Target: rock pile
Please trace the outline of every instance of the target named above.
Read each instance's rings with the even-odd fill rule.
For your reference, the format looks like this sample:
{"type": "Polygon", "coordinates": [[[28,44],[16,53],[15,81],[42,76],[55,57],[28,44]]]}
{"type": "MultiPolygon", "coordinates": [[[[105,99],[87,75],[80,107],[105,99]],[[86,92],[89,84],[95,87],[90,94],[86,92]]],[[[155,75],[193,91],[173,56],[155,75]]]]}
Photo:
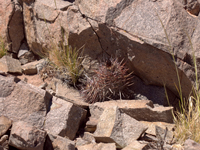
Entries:
{"type": "MultiPolygon", "coordinates": [[[[4,66],[11,65],[10,70],[1,70],[0,81],[0,149],[5,150],[9,149],[20,150],[24,149],[27,150],[85,150],[114,150],[119,149],[126,150],[135,149],[139,150],[152,149],[161,149],[163,148],[167,150],[175,148],[173,133],[174,126],[172,113],[173,107],[166,107],[156,104],[149,100],[114,100],[103,102],[99,102],[92,104],[88,104],[83,101],[78,91],[70,88],[60,80],[54,78],[48,81],[47,85],[43,88],[44,81],[42,80],[35,82],[33,80],[39,80],[40,76],[37,74],[37,65],[44,63],[45,59],[24,65],[17,66],[17,68],[21,68],[20,72],[28,74],[29,70],[31,75],[20,75],[16,74],[15,69],[12,65],[16,66],[19,63],[13,64],[9,61],[14,59],[7,56],[4,56],[0,61],[8,58],[4,66]],[[54,91],[54,95],[50,94],[50,89],[54,91]],[[54,89],[52,85],[57,85],[54,89]]],[[[186,142],[187,148],[190,143],[186,142]]]]}
{"type": "MultiPolygon", "coordinates": [[[[21,149],[28,150],[87,150],[114,150],[119,149],[126,150],[135,149],[139,150],[152,149],[170,149],[183,148],[174,144],[173,131],[174,126],[172,113],[173,107],[169,107],[166,97],[167,92],[170,104],[174,106],[179,102],[177,72],[179,76],[183,97],[188,97],[196,78],[193,60],[194,55],[197,61],[197,65],[199,69],[200,27],[200,19],[199,15],[200,9],[200,0],[108,0],[104,1],[84,0],[0,0],[0,38],[4,38],[9,44],[9,50],[10,56],[5,56],[0,59],[0,150],[8,149],[13,150],[21,149]],[[104,61],[109,58],[117,58],[125,61],[129,70],[134,72],[133,84],[134,100],[118,100],[92,104],[85,103],[78,91],[70,87],[64,82],[53,75],[49,78],[48,73],[42,70],[47,63],[45,59],[38,60],[37,55],[42,54],[44,49],[52,48],[52,44],[56,45],[62,42],[78,49],[84,47],[84,60],[82,65],[88,74],[96,66],[96,62],[104,61]]],[[[199,145],[188,139],[185,143],[185,149],[199,149],[199,145]]]]}

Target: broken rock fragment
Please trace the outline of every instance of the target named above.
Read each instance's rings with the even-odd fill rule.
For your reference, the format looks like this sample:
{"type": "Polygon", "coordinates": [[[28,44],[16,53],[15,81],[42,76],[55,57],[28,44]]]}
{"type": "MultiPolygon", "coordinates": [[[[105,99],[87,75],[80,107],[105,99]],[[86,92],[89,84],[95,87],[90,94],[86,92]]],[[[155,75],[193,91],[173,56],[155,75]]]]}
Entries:
{"type": "Polygon", "coordinates": [[[30,150],[43,150],[43,148],[46,136],[46,132],[25,122],[21,121],[17,121],[19,122],[14,122],[12,127],[10,136],[9,141],[9,145],[10,145],[19,149],[30,150]]]}
{"type": "Polygon", "coordinates": [[[52,104],[50,111],[47,115],[45,123],[45,127],[44,125],[46,131],[52,134],[57,135],[64,137],[67,137],[72,140],[75,136],[77,131],[78,131],[80,125],[86,116],[86,112],[88,112],[82,108],[77,106],[72,103],[66,101],[59,98],[53,97],[52,104]]]}
{"type": "Polygon", "coordinates": [[[94,131],[94,136],[97,142],[116,143],[117,147],[123,148],[132,142],[138,139],[147,129],[147,127],[138,121],[126,114],[120,111],[118,107],[115,106],[115,107],[108,108],[104,110],[103,114],[101,116],[98,125],[97,123],[97,128],[95,132],[94,131]]]}

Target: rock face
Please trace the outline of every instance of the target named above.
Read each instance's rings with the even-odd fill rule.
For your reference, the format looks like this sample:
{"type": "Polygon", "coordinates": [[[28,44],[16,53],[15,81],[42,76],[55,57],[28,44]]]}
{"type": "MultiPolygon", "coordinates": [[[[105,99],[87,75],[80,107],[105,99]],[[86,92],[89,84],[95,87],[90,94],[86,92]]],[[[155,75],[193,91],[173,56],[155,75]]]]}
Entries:
{"type": "Polygon", "coordinates": [[[14,1],[10,2],[1,0],[0,12],[2,12],[0,18],[1,32],[12,43],[11,48],[12,52],[17,53],[20,48],[23,44],[24,35],[29,49],[39,55],[43,53],[43,48],[48,47],[48,48],[61,42],[64,34],[64,43],[72,46],[78,49],[84,45],[84,55],[90,60],[105,60],[111,57],[116,57],[120,59],[124,59],[130,69],[147,84],[158,86],[165,86],[179,97],[176,87],[180,84],[176,77],[178,72],[184,98],[188,96],[195,81],[193,58],[193,52],[199,62],[199,28],[197,28],[199,23],[199,17],[196,17],[200,10],[200,6],[199,1],[195,0],[189,1],[177,1],[173,0],[163,1],[126,0],[104,1],[83,0],[63,1],[56,0],[46,1],[36,1],[32,0],[26,1],[14,1]],[[174,54],[174,60],[171,55],[174,54]],[[176,70],[175,63],[178,68],[176,70]]]}
{"type": "MultiPolygon", "coordinates": [[[[163,86],[163,84],[174,93],[178,96],[177,90],[174,84],[178,85],[177,73],[173,60],[177,64],[183,95],[187,97],[191,89],[191,83],[194,82],[194,73],[192,59],[193,54],[191,49],[190,38],[193,42],[193,46],[196,51],[199,47],[197,42],[199,38],[198,30],[197,26],[199,21],[197,17],[190,15],[187,11],[189,8],[195,6],[190,10],[195,10],[194,14],[198,12],[199,2],[190,6],[190,2],[187,3],[187,10],[185,10],[182,3],[174,0],[162,1],[143,1],[145,0],[129,1],[123,0],[107,1],[77,0],[73,3],[66,1],[56,1],[56,7],[53,1],[35,1],[23,2],[23,9],[25,29],[27,41],[30,49],[36,53],[42,50],[43,45],[49,46],[52,41],[56,43],[62,40],[61,30],[68,36],[68,41],[63,41],[75,47],[79,48],[84,45],[84,54],[89,56],[89,59],[96,59],[100,60],[109,57],[117,57],[126,60],[129,67],[138,76],[148,84],[163,86]],[[171,54],[175,56],[175,60],[172,59],[171,54]]],[[[194,53],[198,60],[198,53],[194,53]]]]}

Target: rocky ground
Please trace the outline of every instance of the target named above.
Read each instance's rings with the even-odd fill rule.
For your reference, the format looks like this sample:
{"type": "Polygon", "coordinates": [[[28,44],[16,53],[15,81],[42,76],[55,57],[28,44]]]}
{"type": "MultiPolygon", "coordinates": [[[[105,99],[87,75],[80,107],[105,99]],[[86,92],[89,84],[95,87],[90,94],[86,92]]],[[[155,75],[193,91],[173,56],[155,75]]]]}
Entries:
{"type": "Polygon", "coordinates": [[[200,4],[199,0],[108,0],[104,1],[80,0],[0,0],[0,37],[9,43],[8,50],[9,55],[0,59],[0,150],[54,150],[117,150],[137,150],[154,149],[165,150],[174,149],[196,150],[200,149],[200,145],[191,140],[186,140],[184,146],[177,145],[173,135],[174,127],[172,110],[176,108],[179,101],[179,94],[177,90],[177,85],[181,85],[184,98],[188,98],[196,78],[194,61],[194,56],[197,61],[196,66],[200,68],[199,62],[200,34],[200,4]],[[130,72],[134,72],[132,91],[133,99],[119,100],[113,100],[91,104],[85,103],[79,91],[72,87],[64,80],[53,73],[51,69],[43,67],[49,63],[44,59],[39,60],[37,55],[42,55],[45,48],[48,52],[59,43],[63,43],[79,50],[84,47],[83,53],[84,59],[83,66],[87,73],[96,66],[96,62],[101,62],[111,58],[117,58],[125,61],[130,72]],[[170,102],[173,107],[169,107],[166,97],[166,90],[170,102]],[[177,72],[179,76],[180,83],[177,79],[177,72]]]}
{"type": "MultiPolygon", "coordinates": [[[[42,78],[41,72],[38,72],[40,66],[44,65],[45,60],[36,61],[22,65],[19,61],[8,56],[4,56],[0,61],[0,138],[0,149],[4,150],[8,149],[13,150],[21,149],[30,150],[76,150],[121,150],[142,150],[159,149],[161,150],[180,149],[184,148],[176,144],[176,140],[173,135],[174,128],[172,112],[173,107],[165,107],[161,105],[153,103],[153,101],[145,99],[135,100],[114,100],[103,102],[99,102],[92,104],[85,103],[79,92],[59,79],[55,78],[42,78]]],[[[199,149],[200,145],[191,140],[187,140],[184,147],[186,150],[195,149],[199,149]]]]}

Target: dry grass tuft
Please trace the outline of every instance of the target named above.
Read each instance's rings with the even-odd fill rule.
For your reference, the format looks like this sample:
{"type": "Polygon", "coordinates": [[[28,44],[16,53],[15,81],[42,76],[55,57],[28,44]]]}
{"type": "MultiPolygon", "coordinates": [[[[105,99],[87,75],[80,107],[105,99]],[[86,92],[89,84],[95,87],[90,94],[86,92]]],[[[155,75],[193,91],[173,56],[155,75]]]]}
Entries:
{"type": "Polygon", "coordinates": [[[195,93],[195,97],[191,96],[189,99],[188,104],[181,104],[181,106],[180,106],[182,111],[180,112],[176,112],[175,115],[174,120],[176,125],[175,134],[176,139],[178,143],[183,144],[186,139],[191,139],[199,143],[200,143],[200,102],[200,93],[195,93]]]}
{"type": "Polygon", "coordinates": [[[50,61],[54,63],[59,70],[65,72],[67,75],[69,79],[74,86],[77,84],[78,80],[82,74],[83,72],[82,64],[83,58],[82,56],[81,58],[81,49],[77,50],[76,48],[72,48],[71,46],[67,45],[66,46],[62,44],[59,46],[55,46],[50,50],[49,55],[48,57],[50,61]]]}
{"type": "Polygon", "coordinates": [[[8,46],[8,45],[3,38],[0,37],[0,58],[1,58],[5,55],[7,54],[8,46]]]}

